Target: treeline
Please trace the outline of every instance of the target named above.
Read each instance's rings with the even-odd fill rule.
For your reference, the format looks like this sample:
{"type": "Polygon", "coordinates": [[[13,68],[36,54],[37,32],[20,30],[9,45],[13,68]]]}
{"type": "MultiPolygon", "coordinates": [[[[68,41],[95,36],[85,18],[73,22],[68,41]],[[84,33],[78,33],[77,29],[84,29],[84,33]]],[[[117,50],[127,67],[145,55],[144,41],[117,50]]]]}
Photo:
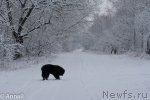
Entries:
{"type": "MultiPolygon", "coordinates": [[[[97,13],[94,17],[94,21],[92,26],[89,30],[88,34],[87,35],[88,38],[93,38],[92,43],[86,45],[84,44],[87,49],[95,51],[101,51],[107,53],[123,53],[131,51],[132,52],[145,53],[150,54],[150,0],[108,0],[113,4],[113,8],[115,8],[115,10],[109,9],[107,9],[107,14],[103,15],[97,15],[97,13]]],[[[86,39],[83,41],[88,41],[88,39],[86,39]]]]}

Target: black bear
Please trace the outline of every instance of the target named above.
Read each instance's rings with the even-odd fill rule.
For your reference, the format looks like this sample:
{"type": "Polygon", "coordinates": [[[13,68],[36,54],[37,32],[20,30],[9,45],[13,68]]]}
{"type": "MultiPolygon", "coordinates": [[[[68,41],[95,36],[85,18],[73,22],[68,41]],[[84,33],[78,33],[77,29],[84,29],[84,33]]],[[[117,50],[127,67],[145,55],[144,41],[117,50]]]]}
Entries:
{"type": "Polygon", "coordinates": [[[65,70],[61,67],[58,65],[47,64],[43,66],[41,67],[43,68],[41,68],[43,80],[48,80],[49,75],[52,74],[56,79],[60,79],[60,76],[64,76],[63,75],[65,72],[65,70]]]}

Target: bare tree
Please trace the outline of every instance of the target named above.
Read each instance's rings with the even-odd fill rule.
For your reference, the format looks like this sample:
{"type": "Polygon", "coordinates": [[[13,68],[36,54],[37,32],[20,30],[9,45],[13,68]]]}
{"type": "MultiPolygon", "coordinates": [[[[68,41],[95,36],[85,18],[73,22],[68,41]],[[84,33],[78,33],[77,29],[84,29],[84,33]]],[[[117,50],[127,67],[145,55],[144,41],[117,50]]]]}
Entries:
{"type": "MultiPolygon", "coordinates": [[[[11,35],[12,36],[8,36],[14,41],[10,43],[16,43],[20,44],[25,45],[27,46],[25,42],[25,39],[31,37],[27,40],[32,40],[29,42],[34,42],[31,38],[35,36],[38,35],[39,38],[44,36],[43,40],[47,40],[44,38],[51,37],[56,38],[69,35],[65,33],[69,33],[75,29],[77,29],[77,27],[80,23],[84,23],[85,22],[83,20],[87,17],[90,12],[92,6],[91,5],[89,1],[90,0],[82,0],[84,1],[78,0],[1,0],[0,3],[0,22],[1,26],[5,32],[6,33],[8,32],[10,34],[4,34],[7,35],[11,35]],[[42,32],[39,34],[34,34],[38,32],[42,32]]],[[[41,44],[42,45],[43,45],[49,44],[45,41],[44,44],[41,43],[43,42],[36,42],[41,44]]],[[[40,41],[36,38],[34,38],[35,41],[40,41]]]]}

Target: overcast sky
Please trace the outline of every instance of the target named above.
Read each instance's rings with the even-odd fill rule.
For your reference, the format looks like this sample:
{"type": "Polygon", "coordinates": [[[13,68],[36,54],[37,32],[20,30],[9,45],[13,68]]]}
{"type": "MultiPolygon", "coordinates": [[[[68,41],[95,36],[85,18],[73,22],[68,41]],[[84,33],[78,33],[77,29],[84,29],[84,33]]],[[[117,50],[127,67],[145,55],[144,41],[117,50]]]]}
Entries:
{"type": "Polygon", "coordinates": [[[114,8],[112,3],[108,0],[102,0],[102,3],[99,5],[97,13],[100,15],[107,15],[109,13],[114,13],[115,12],[115,8],[114,8]]]}
{"type": "MultiPolygon", "coordinates": [[[[108,15],[109,13],[113,14],[111,13],[115,13],[116,10],[115,9],[113,6],[113,4],[108,0],[102,0],[102,2],[99,1],[101,0],[98,0],[96,1],[99,6],[98,7],[95,12],[95,13],[100,15],[100,16],[104,15],[108,15]]],[[[93,14],[89,15],[89,17],[87,17],[87,20],[92,21],[93,19],[93,14]]]]}

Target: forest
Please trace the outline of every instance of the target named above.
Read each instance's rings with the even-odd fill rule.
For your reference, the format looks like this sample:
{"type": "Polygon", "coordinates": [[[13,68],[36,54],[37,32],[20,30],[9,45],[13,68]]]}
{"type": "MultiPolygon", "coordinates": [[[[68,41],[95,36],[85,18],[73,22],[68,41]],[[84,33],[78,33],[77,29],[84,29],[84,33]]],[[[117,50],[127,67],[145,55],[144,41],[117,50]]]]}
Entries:
{"type": "Polygon", "coordinates": [[[0,59],[2,60],[6,59],[15,60],[19,59],[23,57],[36,56],[36,57],[45,55],[50,54],[62,52],[69,52],[81,48],[86,51],[94,52],[98,52],[106,54],[124,54],[130,52],[141,54],[150,54],[150,6],[150,0],[0,0],[0,59]]]}

